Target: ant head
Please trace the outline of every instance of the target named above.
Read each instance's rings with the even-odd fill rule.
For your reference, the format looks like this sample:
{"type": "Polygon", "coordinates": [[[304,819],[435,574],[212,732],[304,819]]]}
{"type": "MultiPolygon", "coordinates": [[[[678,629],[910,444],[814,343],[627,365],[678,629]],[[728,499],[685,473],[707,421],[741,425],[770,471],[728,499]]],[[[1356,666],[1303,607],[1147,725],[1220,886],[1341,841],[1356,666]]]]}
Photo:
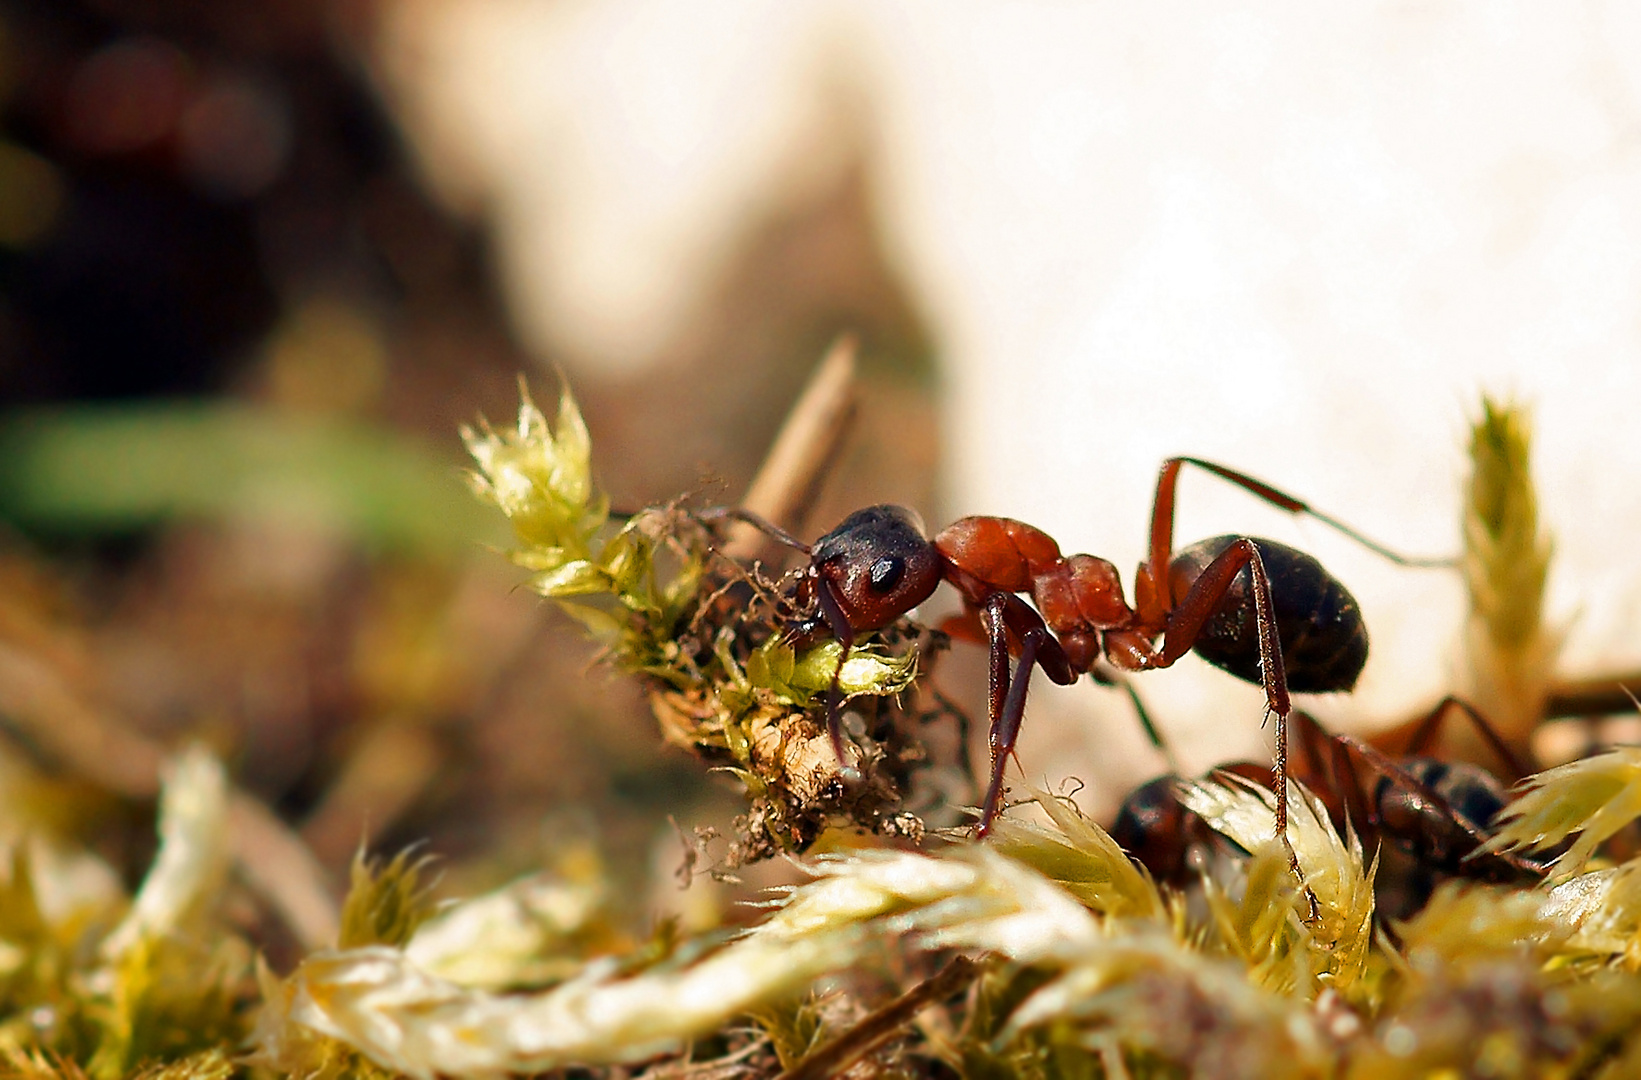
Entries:
{"type": "Polygon", "coordinates": [[[1405,773],[1425,789],[1410,788],[1389,775],[1381,778],[1374,794],[1382,830],[1424,861],[1437,868],[1456,867],[1485,837],[1474,830],[1483,829],[1510,800],[1501,781],[1480,767],[1460,762],[1447,762],[1415,756],[1399,762],[1405,773]]]}
{"type": "Polygon", "coordinates": [[[877,505],[855,512],[813,545],[811,570],[831,592],[852,629],[864,631],[882,628],[932,595],[943,576],[940,555],[925,537],[916,514],[899,506],[877,505]]]}

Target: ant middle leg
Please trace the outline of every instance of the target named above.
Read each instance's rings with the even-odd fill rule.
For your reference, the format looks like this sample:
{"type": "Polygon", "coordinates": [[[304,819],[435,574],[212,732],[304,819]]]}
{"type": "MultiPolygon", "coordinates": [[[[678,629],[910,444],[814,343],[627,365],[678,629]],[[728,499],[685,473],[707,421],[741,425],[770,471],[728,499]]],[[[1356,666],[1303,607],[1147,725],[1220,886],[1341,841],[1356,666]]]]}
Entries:
{"type": "Polygon", "coordinates": [[[1148,744],[1162,756],[1169,774],[1180,774],[1180,765],[1172,747],[1162,735],[1133,682],[1116,669],[1102,662],[1090,667],[1087,673],[1090,679],[1098,685],[1119,690],[1127,697],[1148,744]]]}

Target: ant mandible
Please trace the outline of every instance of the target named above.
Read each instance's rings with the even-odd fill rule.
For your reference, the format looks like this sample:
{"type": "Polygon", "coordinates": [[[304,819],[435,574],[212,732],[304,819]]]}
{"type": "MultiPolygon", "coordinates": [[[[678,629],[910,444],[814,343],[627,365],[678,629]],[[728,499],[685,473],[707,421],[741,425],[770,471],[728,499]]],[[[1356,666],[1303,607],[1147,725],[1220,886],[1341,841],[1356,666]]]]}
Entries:
{"type": "MultiPolygon", "coordinates": [[[[1410,559],[1385,548],[1304,502],[1236,470],[1197,458],[1175,457],[1161,466],[1151,522],[1149,557],[1137,570],[1134,606],[1125,601],[1119,575],[1111,561],[1085,554],[1065,555],[1044,531],[1012,519],[988,516],[964,517],[928,540],[910,510],[885,504],[856,511],[811,547],[749,513],[732,513],[810,556],[795,598],[814,612],[787,632],[792,642],[811,642],[829,632],[842,643],[838,672],[859,635],[885,627],[931,596],[943,580],[957,588],[967,612],[978,617],[989,649],[990,780],[981,807],[978,835],[986,836],[1001,805],[1004,765],[1014,751],[1033,667],[1057,684],[1071,684],[1102,657],[1119,671],[1166,669],[1192,649],[1212,664],[1264,688],[1268,713],[1276,716],[1276,756],[1271,780],[1277,796],[1276,832],[1298,870],[1287,836],[1287,724],[1291,692],[1347,691],[1353,687],[1367,657],[1368,637],[1357,602],[1312,556],[1275,541],[1226,534],[1172,552],[1175,494],[1179,472],[1186,463],[1205,470],[1290,513],[1310,515],[1393,561],[1406,565],[1451,565],[1445,560],[1410,559]]],[[[844,747],[837,672],[828,695],[827,730],[840,768],[852,773],[844,747]]]]}

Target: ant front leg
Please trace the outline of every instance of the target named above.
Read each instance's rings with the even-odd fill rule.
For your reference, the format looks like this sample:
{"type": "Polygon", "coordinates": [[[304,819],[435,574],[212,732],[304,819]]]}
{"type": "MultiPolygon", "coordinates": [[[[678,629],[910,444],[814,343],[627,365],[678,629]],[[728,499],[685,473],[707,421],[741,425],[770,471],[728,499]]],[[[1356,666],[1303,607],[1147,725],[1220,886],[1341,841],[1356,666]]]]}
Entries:
{"type": "Polygon", "coordinates": [[[884,628],[928,598],[941,583],[943,566],[939,553],[924,536],[913,512],[897,506],[880,505],[857,511],[808,549],[812,563],[805,579],[811,586],[821,617],[842,646],[828,691],[827,730],[843,780],[857,783],[862,775],[845,757],[841,713],[841,674],[857,635],[884,628]]]}
{"type": "Polygon", "coordinates": [[[981,839],[986,836],[1001,805],[1004,769],[1014,750],[1023,716],[1032,669],[1040,665],[1051,680],[1063,686],[1075,681],[1078,674],[1038,613],[1018,597],[1010,593],[995,592],[987,596],[978,613],[988,641],[989,676],[988,684],[990,775],[977,832],[981,839]],[[1011,678],[1009,665],[1009,637],[1011,630],[1019,643],[1019,652],[1011,678]]]}
{"type": "Polygon", "coordinates": [[[861,780],[861,772],[851,764],[845,753],[842,722],[842,697],[840,685],[841,674],[854,642],[854,630],[827,582],[822,581],[815,592],[820,611],[841,646],[837,665],[834,669],[828,692],[826,721],[828,734],[841,777],[849,785],[861,780]]]}

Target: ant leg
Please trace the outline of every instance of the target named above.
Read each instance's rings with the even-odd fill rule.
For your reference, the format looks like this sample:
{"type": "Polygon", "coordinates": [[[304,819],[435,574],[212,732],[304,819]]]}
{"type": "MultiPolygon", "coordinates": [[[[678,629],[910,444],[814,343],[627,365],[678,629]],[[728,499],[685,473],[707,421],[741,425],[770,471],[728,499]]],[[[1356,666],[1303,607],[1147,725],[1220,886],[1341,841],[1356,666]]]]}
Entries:
{"type": "Polygon", "coordinates": [[[1291,513],[1308,515],[1384,558],[1398,565],[1422,568],[1454,568],[1458,565],[1456,557],[1427,557],[1409,556],[1372,539],[1353,527],[1339,519],[1242,472],[1198,458],[1182,457],[1173,460],[1194,465],[1236,485],[1272,504],[1291,513]]]}
{"type": "Polygon", "coordinates": [[[1294,734],[1310,771],[1302,780],[1327,806],[1336,827],[1342,834],[1347,823],[1354,821],[1358,831],[1372,823],[1372,812],[1367,796],[1344,744],[1325,730],[1317,720],[1302,710],[1295,709],[1290,718],[1295,727],[1294,734]]]}
{"type": "Polygon", "coordinates": [[[988,729],[991,746],[995,746],[994,734],[1003,711],[1010,684],[1010,672],[1005,614],[1006,594],[996,593],[989,597],[978,611],[979,620],[985,634],[988,648],[988,729]]]}
{"type": "Polygon", "coordinates": [[[1271,774],[1275,797],[1276,837],[1287,853],[1291,870],[1305,892],[1312,922],[1319,916],[1318,901],[1306,883],[1288,833],[1288,717],[1292,711],[1280,641],[1277,632],[1269,577],[1256,544],[1246,537],[1236,539],[1204,569],[1179,605],[1166,616],[1162,646],[1154,666],[1169,667],[1194,646],[1208,618],[1219,605],[1244,566],[1250,570],[1261,671],[1267,700],[1267,714],[1276,716],[1275,763],[1271,774]]]}
{"type": "Polygon", "coordinates": [[[1011,680],[1009,675],[1006,612],[1011,595],[999,593],[987,598],[981,616],[990,640],[990,692],[991,722],[989,736],[991,772],[977,833],[981,839],[988,834],[1001,803],[1003,776],[1008,758],[1012,756],[1023,716],[1027,691],[1032,670],[1038,663],[1040,650],[1050,635],[1040,626],[1029,628],[1020,634],[1020,654],[1011,680]]]}
{"type": "Polygon", "coordinates": [[[1403,789],[1413,794],[1423,806],[1445,808],[1444,812],[1479,844],[1485,842],[1487,836],[1477,823],[1471,821],[1433,790],[1398,764],[1395,760],[1365,742],[1348,735],[1341,735],[1336,738],[1343,745],[1354,751],[1372,768],[1403,789]]]}
{"type": "Polygon", "coordinates": [[[1122,677],[1114,671],[1106,671],[1096,667],[1089,670],[1088,674],[1098,684],[1119,689],[1128,697],[1143,731],[1151,745],[1163,755],[1168,772],[1178,775],[1181,770],[1171,747],[1162,736],[1148,710],[1133,684],[1132,680],[1122,677]]]}
{"type": "Polygon", "coordinates": [[[1145,588],[1136,587],[1137,606],[1148,614],[1159,614],[1167,608],[1169,599],[1168,572],[1172,548],[1172,536],[1178,474],[1184,464],[1194,465],[1240,487],[1277,508],[1295,514],[1307,514],[1390,561],[1402,566],[1432,568],[1454,568],[1455,558],[1432,558],[1408,556],[1374,540],[1340,520],[1251,476],[1207,460],[1189,457],[1175,457],[1165,460],[1159,473],[1152,515],[1149,556],[1144,568],[1153,595],[1148,601],[1161,607],[1148,610],[1142,597],[1145,588]]]}
{"type": "Polygon", "coordinates": [[[1234,540],[1201,572],[1183,599],[1168,614],[1161,627],[1163,638],[1161,647],[1146,668],[1171,666],[1187,653],[1196,643],[1206,622],[1229,592],[1241,570],[1249,569],[1252,582],[1260,663],[1269,709],[1284,718],[1291,710],[1281,646],[1277,633],[1269,578],[1258,548],[1253,540],[1243,537],[1234,540]]]}
{"type": "Polygon", "coordinates": [[[1482,738],[1511,772],[1513,781],[1525,777],[1531,771],[1509,747],[1493,726],[1479,710],[1457,696],[1447,695],[1434,708],[1413,727],[1405,752],[1409,756],[1422,754],[1434,740],[1450,710],[1456,709],[1466,715],[1482,738]]]}
{"type": "Polygon", "coordinates": [[[829,626],[841,647],[838,662],[832,676],[827,699],[827,731],[841,775],[847,784],[861,780],[860,771],[850,764],[845,752],[842,726],[840,676],[854,641],[854,631],[832,591],[831,583],[823,578],[818,581],[816,593],[818,605],[829,626]]]}
{"type": "MultiPolygon", "coordinates": [[[[1392,783],[1410,801],[1400,806],[1401,816],[1415,815],[1426,823],[1423,827],[1428,832],[1434,832],[1429,823],[1433,821],[1446,823],[1468,837],[1470,850],[1459,858],[1460,864],[1477,860],[1507,867],[1514,872],[1537,880],[1545,876],[1545,867],[1511,852],[1480,850],[1490,838],[1483,826],[1466,815],[1449,799],[1372,745],[1350,736],[1337,736],[1339,742],[1355,752],[1372,768],[1392,783]]],[[[1385,805],[1376,799],[1375,804],[1378,809],[1374,821],[1376,825],[1382,825],[1386,816],[1385,805]]]]}
{"type": "Polygon", "coordinates": [[[1169,773],[1179,775],[1181,770],[1171,747],[1164,738],[1130,679],[1123,676],[1120,669],[1105,663],[1099,663],[1090,668],[1086,674],[1098,685],[1121,690],[1128,698],[1134,710],[1138,721],[1148,741],[1163,757],[1169,773]]]}

